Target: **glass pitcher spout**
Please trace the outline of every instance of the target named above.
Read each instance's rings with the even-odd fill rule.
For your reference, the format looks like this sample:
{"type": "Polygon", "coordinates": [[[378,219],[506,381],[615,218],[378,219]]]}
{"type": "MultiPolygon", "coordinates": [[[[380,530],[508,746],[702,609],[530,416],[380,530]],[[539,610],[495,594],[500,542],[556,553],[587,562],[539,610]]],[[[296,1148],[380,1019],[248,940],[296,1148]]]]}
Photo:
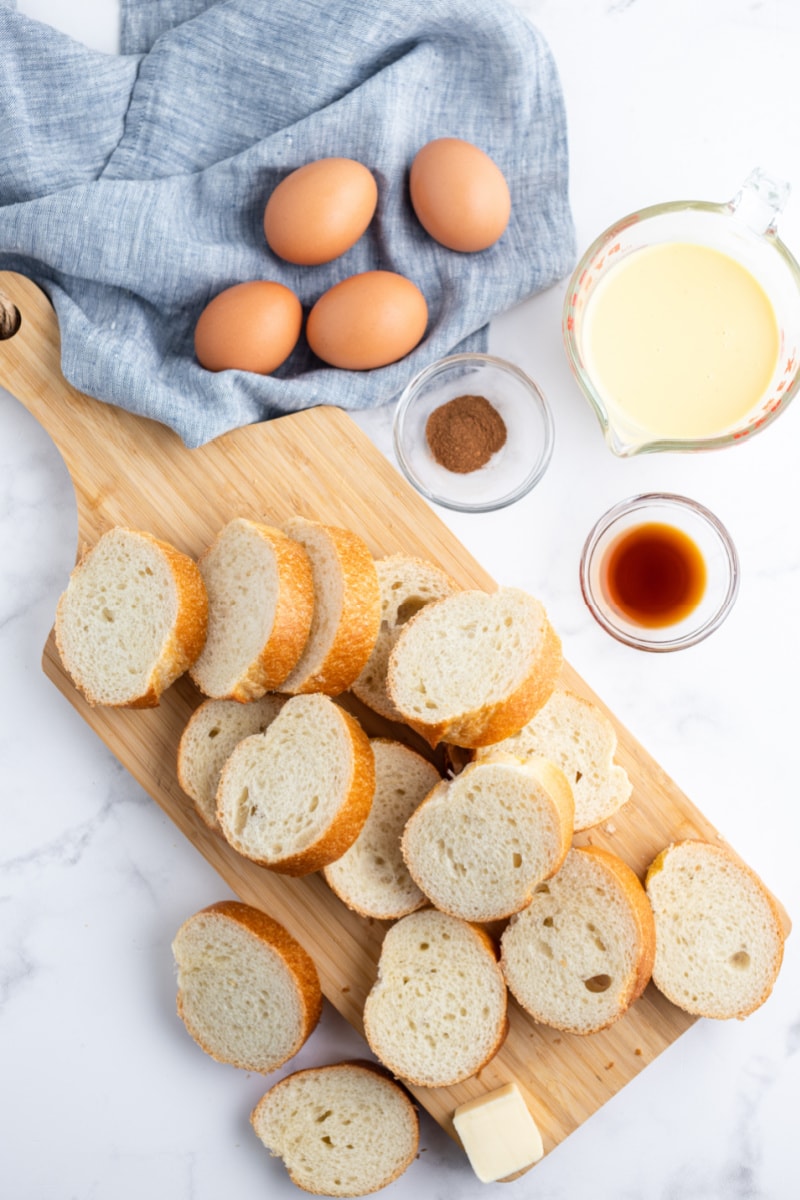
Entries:
{"type": "Polygon", "coordinates": [[[789,199],[791,188],[787,182],[776,179],[760,168],[756,168],[750,172],[736,196],[729,202],[728,208],[730,212],[745,223],[752,232],[758,235],[774,235],[777,231],[777,220],[789,199]]]}

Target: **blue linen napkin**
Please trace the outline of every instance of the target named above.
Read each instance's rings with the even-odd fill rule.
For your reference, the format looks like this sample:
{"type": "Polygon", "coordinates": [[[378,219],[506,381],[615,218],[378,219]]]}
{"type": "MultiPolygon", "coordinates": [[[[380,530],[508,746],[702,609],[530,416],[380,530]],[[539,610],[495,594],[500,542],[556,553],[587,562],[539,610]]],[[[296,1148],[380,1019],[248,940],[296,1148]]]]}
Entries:
{"type": "Polygon", "coordinates": [[[359,410],[394,400],[414,373],[455,348],[484,346],[489,318],[566,275],[574,262],[574,235],[568,199],[568,155],[563,99],[552,55],[538,31],[514,8],[478,0],[202,0],[122,0],[121,55],[99,53],[13,10],[9,0],[0,0],[0,264],[35,280],[53,300],[62,336],[62,373],[79,390],[171,426],[193,448],[230,429],[321,403],[359,410]],[[207,372],[193,358],[193,330],[201,310],[215,294],[234,283],[259,278],[278,279],[297,293],[306,311],[328,287],[351,274],[377,268],[401,272],[422,288],[431,316],[423,343],[402,361],[370,372],[341,371],[322,365],[302,339],[288,361],[270,378],[239,371],[207,372]],[[343,257],[321,267],[300,267],[280,261],[266,247],[261,220],[267,197],[279,181],[298,166],[323,156],[351,156],[371,168],[380,188],[378,210],[367,233],[343,257]],[[408,199],[407,171],[417,149],[439,136],[458,136],[483,148],[503,170],[512,194],[512,222],[496,246],[473,256],[450,251],[431,240],[415,220],[408,199]]]}

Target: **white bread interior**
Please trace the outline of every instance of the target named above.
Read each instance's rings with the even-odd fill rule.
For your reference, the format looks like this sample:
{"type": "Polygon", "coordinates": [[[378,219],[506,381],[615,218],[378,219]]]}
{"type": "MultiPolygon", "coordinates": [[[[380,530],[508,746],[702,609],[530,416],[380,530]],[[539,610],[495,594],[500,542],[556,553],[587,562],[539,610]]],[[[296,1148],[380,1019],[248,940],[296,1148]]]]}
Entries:
{"type": "Polygon", "coordinates": [[[486,922],[510,916],[530,902],[535,887],[558,870],[572,843],[574,809],[571,788],[558,768],[543,759],[531,758],[525,763],[502,753],[469,765],[453,779],[440,782],[410,818],[403,833],[401,850],[412,879],[437,908],[470,921],[486,922]]]}
{"type": "Polygon", "coordinates": [[[425,605],[455,592],[459,588],[445,572],[433,564],[418,558],[395,554],[375,561],[381,599],[381,622],[377,640],[369,660],[352,687],[352,691],[362,702],[389,720],[403,720],[387,693],[386,678],[390,654],[404,625],[425,605]]]}
{"type": "Polygon", "coordinates": [[[540,602],[520,589],[502,588],[492,594],[474,590],[459,592],[423,607],[404,627],[390,655],[387,678],[389,696],[403,719],[433,746],[443,741],[470,748],[496,743],[521,729],[550,697],[562,664],[561,645],[540,602]]]}
{"type": "Polygon", "coordinates": [[[184,730],[179,743],[177,761],[178,780],[182,789],[194,802],[200,816],[210,828],[220,829],[216,814],[216,794],[222,768],[237,744],[246,737],[264,731],[280,710],[286,698],[275,694],[268,694],[247,704],[231,700],[206,699],[195,709],[184,730]]]}
{"type": "Polygon", "coordinates": [[[370,1194],[388,1185],[405,1171],[418,1153],[419,1132],[416,1110],[403,1089],[377,1069],[361,1063],[341,1063],[295,1072],[271,1087],[250,1116],[255,1133],[273,1155],[281,1157],[295,1185],[310,1193],[338,1197],[352,1197],[370,1194]]]}
{"type": "Polygon", "coordinates": [[[511,993],[536,1021],[575,1034],[590,1034],[613,1024],[641,994],[651,975],[655,943],[653,918],[644,890],[635,873],[617,856],[595,847],[572,848],[559,872],[536,890],[531,904],[512,919],[503,934],[501,964],[511,993]]]}
{"type": "Polygon", "coordinates": [[[401,854],[400,839],[407,819],[441,778],[435,766],[407,746],[395,741],[380,738],[371,740],[375,763],[376,784],[372,807],[366,822],[355,842],[341,857],[324,869],[325,880],[344,903],[364,916],[380,919],[396,919],[426,904],[425,897],[412,879],[401,854]]]}
{"type": "Polygon", "coordinates": [[[315,964],[296,940],[279,924],[258,910],[236,901],[222,901],[193,915],[179,928],[172,946],[178,974],[177,1011],[193,1039],[214,1059],[247,1070],[269,1074],[298,1052],[321,1017],[322,996],[315,964]]]}
{"type": "Polygon", "coordinates": [[[572,788],[575,806],[575,831],[581,831],[607,820],[631,797],[632,785],[626,771],[613,761],[618,742],[612,723],[597,706],[565,688],[557,686],[547,702],[520,731],[491,748],[476,750],[476,761],[493,751],[501,750],[524,759],[531,755],[537,755],[549,760],[563,771],[572,788]]]}
{"type": "Polygon", "coordinates": [[[198,567],[191,558],[148,533],[114,526],[85,553],[72,572],[67,586],[58,603],[55,626],[56,642],[61,658],[75,685],[92,705],[148,707],[158,704],[162,692],[193,664],[204,644],[207,626],[207,595],[198,567]]]}
{"type": "Polygon", "coordinates": [[[698,840],[687,840],[671,845],[659,854],[648,870],[645,884],[655,917],[656,949],[653,982],[673,1003],[695,1015],[718,1019],[746,1017],[768,998],[781,967],[785,937],[781,920],[774,899],[754,872],[725,847],[698,840]]]}
{"type": "Polygon", "coordinates": [[[373,1053],[393,1074],[418,1086],[450,1086],[475,1074],[498,1052],[507,1032],[507,992],[490,937],[482,929],[429,907],[408,915],[392,925],[385,936],[379,961],[377,978],[367,998],[363,1015],[365,1034],[373,1053]]]}

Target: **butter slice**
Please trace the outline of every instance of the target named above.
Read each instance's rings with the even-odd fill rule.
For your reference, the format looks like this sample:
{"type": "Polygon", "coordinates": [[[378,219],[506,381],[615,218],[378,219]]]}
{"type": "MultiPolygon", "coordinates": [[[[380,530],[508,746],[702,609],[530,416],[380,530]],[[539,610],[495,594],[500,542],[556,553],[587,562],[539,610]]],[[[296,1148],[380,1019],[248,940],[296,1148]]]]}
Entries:
{"type": "Polygon", "coordinates": [[[495,1182],[533,1165],[543,1157],[544,1150],[541,1135],[516,1084],[511,1083],[461,1106],[453,1114],[453,1123],[475,1173],[481,1182],[495,1182]]]}

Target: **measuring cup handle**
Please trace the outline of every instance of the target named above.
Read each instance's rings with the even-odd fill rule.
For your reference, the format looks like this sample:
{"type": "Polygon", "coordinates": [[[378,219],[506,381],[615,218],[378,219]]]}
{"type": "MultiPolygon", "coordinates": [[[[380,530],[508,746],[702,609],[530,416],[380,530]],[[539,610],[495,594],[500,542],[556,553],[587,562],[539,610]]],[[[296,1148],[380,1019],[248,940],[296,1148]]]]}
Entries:
{"type": "Polygon", "coordinates": [[[775,234],[777,227],[777,219],[787,203],[790,193],[790,186],[787,182],[775,179],[760,168],[756,168],[750,173],[737,194],[728,204],[730,211],[738,216],[756,234],[762,235],[775,234]]]}

